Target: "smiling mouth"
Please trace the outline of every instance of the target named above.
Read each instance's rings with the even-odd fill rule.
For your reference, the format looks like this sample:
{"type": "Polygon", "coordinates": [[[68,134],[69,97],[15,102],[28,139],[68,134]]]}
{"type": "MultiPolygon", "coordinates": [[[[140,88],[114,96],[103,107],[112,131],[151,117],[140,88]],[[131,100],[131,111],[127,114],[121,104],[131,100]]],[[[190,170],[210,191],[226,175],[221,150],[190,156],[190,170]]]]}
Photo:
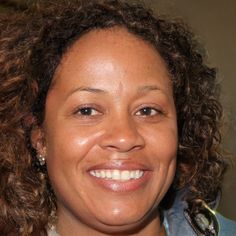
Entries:
{"type": "Polygon", "coordinates": [[[89,179],[94,187],[98,187],[106,191],[110,191],[123,194],[130,193],[130,191],[134,191],[142,189],[149,183],[153,175],[153,170],[147,165],[132,161],[126,161],[114,160],[109,162],[103,163],[90,167],[87,172],[90,178],[89,179]]]}
{"type": "Polygon", "coordinates": [[[116,169],[112,170],[107,170],[107,169],[105,170],[93,170],[89,171],[89,174],[97,178],[101,179],[119,181],[127,181],[132,180],[139,179],[144,175],[144,171],[142,170],[120,170],[116,169]]]}

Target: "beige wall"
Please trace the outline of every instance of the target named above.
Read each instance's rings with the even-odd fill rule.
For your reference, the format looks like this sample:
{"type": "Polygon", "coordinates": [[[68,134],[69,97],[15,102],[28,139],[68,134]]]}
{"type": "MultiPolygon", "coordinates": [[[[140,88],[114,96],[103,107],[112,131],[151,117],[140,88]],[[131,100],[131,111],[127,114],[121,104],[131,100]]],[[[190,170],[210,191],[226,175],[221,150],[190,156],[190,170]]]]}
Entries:
{"type": "MultiPolygon", "coordinates": [[[[236,77],[236,0],[228,0],[224,1],[220,0],[144,0],[145,3],[152,6],[159,12],[183,17],[191,26],[196,33],[200,41],[204,44],[207,49],[209,61],[211,65],[218,67],[219,71],[219,76],[222,82],[222,100],[224,105],[227,118],[228,127],[225,128],[224,141],[224,146],[232,153],[236,156],[236,77]]],[[[223,198],[221,202],[219,210],[226,216],[236,220],[236,161],[234,157],[234,165],[227,174],[224,185],[223,198]]]]}

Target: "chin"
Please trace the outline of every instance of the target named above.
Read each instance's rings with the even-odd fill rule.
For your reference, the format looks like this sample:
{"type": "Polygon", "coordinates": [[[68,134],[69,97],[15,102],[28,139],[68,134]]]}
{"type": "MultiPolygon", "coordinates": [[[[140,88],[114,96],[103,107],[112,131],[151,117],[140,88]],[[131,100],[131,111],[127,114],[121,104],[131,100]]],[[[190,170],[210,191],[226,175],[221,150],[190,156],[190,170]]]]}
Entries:
{"type": "Polygon", "coordinates": [[[97,217],[96,221],[89,221],[96,224],[90,226],[98,231],[109,234],[113,233],[126,234],[124,233],[131,234],[137,232],[147,225],[147,222],[150,222],[156,219],[158,219],[158,208],[156,207],[147,213],[137,212],[132,214],[128,214],[126,213],[131,211],[121,212],[114,212],[114,211],[109,214],[107,214],[108,212],[105,214],[97,216],[97,217]]]}
{"type": "Polygon", "coordinates": [[[138,232],[142,229],[147,225],[147,222],[151,221],[157,218],[157,213],[154,214],[151,214],[143,217],[139,219],[122,218],[120,217],[118,218],[116,217],[108,219],[100,219],[96,222],[98,223],[93,222],[91,222],[96,224],[91,225],[89,226],[95,230],[105,234],[117,234],[121,235],[126,234],[133,234],[138,232]]]}

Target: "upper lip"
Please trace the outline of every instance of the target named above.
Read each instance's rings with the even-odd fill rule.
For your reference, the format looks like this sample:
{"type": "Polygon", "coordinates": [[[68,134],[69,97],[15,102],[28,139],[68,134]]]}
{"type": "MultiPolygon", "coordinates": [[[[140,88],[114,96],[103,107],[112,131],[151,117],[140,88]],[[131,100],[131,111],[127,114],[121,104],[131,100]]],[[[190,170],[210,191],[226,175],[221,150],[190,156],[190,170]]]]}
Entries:
{"type": "Polygon", "coordinates": [[[113,160],[114,161],[110,161],[106,162],[91,166],[88,170],[88,171],[95,170],[131,170],[136,170],[151,171],[151,168],[144,164],[133,161],[113,160]]]}

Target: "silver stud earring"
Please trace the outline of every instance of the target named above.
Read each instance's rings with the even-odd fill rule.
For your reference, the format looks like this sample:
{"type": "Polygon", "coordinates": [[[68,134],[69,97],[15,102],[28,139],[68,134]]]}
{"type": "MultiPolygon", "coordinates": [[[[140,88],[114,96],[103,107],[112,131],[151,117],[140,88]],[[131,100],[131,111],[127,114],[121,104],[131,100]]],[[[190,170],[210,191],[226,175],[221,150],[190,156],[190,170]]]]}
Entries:
{"type": "Polygon", "coordinates": [[[41,154],[37,154],[37,158],[41,166],[44,166],[46,162],[45,156],[44,156],[41,154]]]}

